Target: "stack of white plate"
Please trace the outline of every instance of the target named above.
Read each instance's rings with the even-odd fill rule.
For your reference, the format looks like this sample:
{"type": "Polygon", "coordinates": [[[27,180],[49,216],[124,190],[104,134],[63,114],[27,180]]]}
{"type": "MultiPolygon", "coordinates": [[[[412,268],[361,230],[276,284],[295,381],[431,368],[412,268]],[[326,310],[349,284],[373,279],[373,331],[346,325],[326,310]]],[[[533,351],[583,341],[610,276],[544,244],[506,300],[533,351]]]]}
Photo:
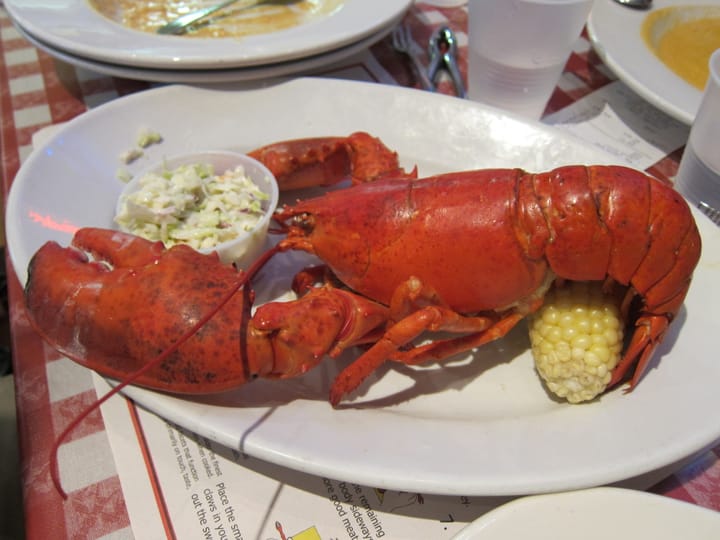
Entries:
{"type": "Polygon", "coordinates": [[[339,9],[326,16],[314,18],[309,22],[283,30],[240,38],[205,38],[161,35],[133,30],[114,21],[95,10],[87,0],[46,0],[42,2],[28,2],[24,0],[5,0],[5,6],[19,31],[37,47],[68,63],[108,75],[159,82],[196,83],[214,83],[257,80],[310,71],[332,64],[358,53],[385,37],[402,18],[412,2],[408,0],[343,0],[339,9]]]}

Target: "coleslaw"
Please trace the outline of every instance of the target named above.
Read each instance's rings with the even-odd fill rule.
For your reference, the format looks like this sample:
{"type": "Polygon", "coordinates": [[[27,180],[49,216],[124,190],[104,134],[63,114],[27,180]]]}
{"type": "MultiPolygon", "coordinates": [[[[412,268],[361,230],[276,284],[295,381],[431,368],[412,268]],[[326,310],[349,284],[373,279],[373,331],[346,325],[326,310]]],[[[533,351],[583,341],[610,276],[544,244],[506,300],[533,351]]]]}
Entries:
{"type": "Polygon", "coordinates": [[[254,229],[264,214],[263,202],[269,200],[269,195],[265,193],[250,179],[241,165],[216,176],[213,166],[207,163],[196,163],[180,166],[172,170],[147,173],[137,179],[137,189],[126,195],[121,199],[115,221],[124,230],[152,241],[162,241],[168,248],[180,243],[187,244],[196,249],[209,249],[254,229]]]}

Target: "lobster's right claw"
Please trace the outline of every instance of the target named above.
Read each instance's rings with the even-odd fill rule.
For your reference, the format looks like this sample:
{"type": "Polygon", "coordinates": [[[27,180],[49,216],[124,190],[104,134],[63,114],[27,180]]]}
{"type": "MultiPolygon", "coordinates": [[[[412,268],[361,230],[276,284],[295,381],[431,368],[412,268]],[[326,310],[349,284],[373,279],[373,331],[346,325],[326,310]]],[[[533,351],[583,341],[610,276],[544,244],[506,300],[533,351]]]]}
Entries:
{"type": "Polygon", "coordinates": [[[27,305],[32,321],[44,336],[53,336],[52,342],[61,346],[65,352],[74,358],[84,347],[77,342],[75,334],[92,324],[92,320],[102,316],[97,307],[101,291],[112,282],[117,282],[121,275],[155,262],[164,250],[162,243],[155,243],[121,232],[111,233],[98,229],[80,229],[73,238],[73,248],[65,248],[54,242],[48,242],[37,251],[28,265],[28,279],[25,292],[27,305]]]}
{"type": "Polygon", "coordinates": [[[47,242],[33,257],[29,264],[26,291],[26,301],[32,320],[43,335],[53,335],[53,342],[71,349],[76,326],[71,321],[83,324],[82,312],[95,303],[102,285],[117,280],[118,276],[114,269],[141,267],[152,263],[158,259],[164,250],[162,243],[153,243],[138,237],[118,232],[111,234],[101,229],[80,229],[73,238],[73,248],[65,248],[54,242],[47,242]]]}
{"type": "Polygon", "coordinates": [[[86,350],[84,340],[78,338],[78,333],[83,334],[84,329],[91,327],[93,318],[102,316],[96,308],[101,291],[109,281],[117,279],[117,274],[111,266],[145,265],[160,253],[153,253],[153,243],[119,233],[113,241],[108,235],[96,230],[86,231],[82,228],[73,239],[74,248],[65,248],[54,242],[48,242],[35,253],[28,266],[28,278],[25,290],[25,300],[31,321],[40,334],[73,359],[80,358],[86,350]],[[119,252],[112,252],[119,247],[119,252]]]}
{"type": "MultiPolygon", "coordinates": [[[[216,255],[203,255],[187,246],[177,246],[166,251],[162,245],[116,231],[93,229],[82,229],[76,233],[72,248],[64,248],[53,242],[47,242],[30,261],[25,297],[30,319],[37,331],[62,354],[106,376],[123,379],[169,348],[190,328],[220,303],[221,298],[238,285],[243,275],[231,266],[221,264],[216,255]]],[[[159,366],[136,381],[140,385],[174,392],[207,393],[236,387],[246,381],[246,374],[256,368],[247,365],[237,344],[243,312],[243,298],[239,293],[226,303],[214,318],[159,366]]]]}
{"type": "Polygon", "coordinates": [[[88,253],[98,262],[104,262],[115,268],[144,266],[152,263],[160,257],[165,250],[161,241],[152,242],[137,236],[117,231],[113,232],[104,229],[90,228],[82,228],[76,232],[71,243],[78,249],[88,253]]]}

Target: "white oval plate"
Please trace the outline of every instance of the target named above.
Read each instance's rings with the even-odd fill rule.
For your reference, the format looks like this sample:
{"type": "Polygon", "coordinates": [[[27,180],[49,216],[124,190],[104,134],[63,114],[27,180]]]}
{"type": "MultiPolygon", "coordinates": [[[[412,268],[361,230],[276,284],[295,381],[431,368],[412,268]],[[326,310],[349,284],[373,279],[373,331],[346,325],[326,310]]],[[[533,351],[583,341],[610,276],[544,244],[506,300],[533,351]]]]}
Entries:
{"type": "MultiPolygon", "coordinates": [[[[621,6],[613,0],[596,0],[588,20],[587,27],[589,36],[595,49],[604,62],[614,71],[619,78],[642,97],[669,115],[686,124],[691,125],[702,98],[702,92],[682,79],[666,66],[652,52],[645,43],[641,34],[641,28],[644,20],[650,11],[636,10],[621,6]]],[[[652,11],[670,6],[720,5],[720,0],[654,0],[652,11]]]]}
{"type": "MultiPolygon", "coordinates": [[[[523,324],[507,338],[478,350],[466,359],[420,369],[384,366],[364,386],[349,406],[335,410],[326,402],[329,383],[343,362],[326,360],[304,377],[285,381],[256,381],[237,390],[213,397],[181,398],[135,388],[127,391],[138,403],[177,424],[227,446],[288,468],[372,486],[430,494],[516,495],[581,488],[619,481],[667,466],[706,447],[720,437],[720,392],[716,391],[720,370],[714,337],[720,330],[720,230],[697,212],[705,251],[685,306],[656,353],[650,370],[634,393],[626,394],[618,388],[591,404],[573,406],[553,401],[545,392],[533,368],[523,324]]],[[[115,177],[120,154],[133,144],[142,126],[159,131],[166,141],[147,150],[147,157],[132,165],[136,170],[164,156],[208,148],[247,150],[275,141],[299,137],[348,134],[359,129],[372,132],[398,151],[406,168],[417,164],[421,175],[485,167],[512,166],[538,171],[569,163],[612,163],[614,158],[551,127],[527,122],[467,100],[398,87],[330,79],[301,79],[249,91],[168,86],[120,98],[76,118],[30,155],[15,179],[7,201],[7,243],[14,269],[24,282],[29,258],[48,239],[68,245],[73,229],[80,226],[111,227],[115,201],[123,186],[115,177]]],[[[296,253],[276,255],[257,288],[260,301],[287,291],[293,271],[308,260],[296,253]]]]}
{"type": "Polygon", "coordinates": [[[720,513],[671,498],[633,490],[605,487],[572,492],[527,497],[515,500],[487,513],[457,534],[452,540],[515,540],[525,538],[536,540],[636,540],[640,539],[673,540],[688,538],[695,540],[714,540],[720,537],[720,513]]]}
{"type": "Polygon", "coordinates": [[[109,63],[137,67],[168,69],[220,69],[255,66],[298,59],[346,46],[377,33],[390,21],[398,19],[410,6],[412,0],[345,0],[343,7],[332,15],[303,25],[276,32],[242,38],[189,38],[159,35],[136,31],[122,26],[100,15],[84,0],[6,0],[5,6],[13,20],[34,36],[51,46],[77,56],[109,63]]]}

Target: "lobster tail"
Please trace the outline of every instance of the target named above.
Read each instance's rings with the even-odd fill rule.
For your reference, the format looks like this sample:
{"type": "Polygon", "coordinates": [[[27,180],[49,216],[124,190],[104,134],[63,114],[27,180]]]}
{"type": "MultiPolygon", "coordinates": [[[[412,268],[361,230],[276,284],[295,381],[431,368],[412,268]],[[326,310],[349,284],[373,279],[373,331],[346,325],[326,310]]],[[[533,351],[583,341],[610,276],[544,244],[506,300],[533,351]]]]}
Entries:
{"type": "Polygon", "coordinates": [[[598,211],[596,195],[589,182],[587,167],[570,166],[556,169],[547,173],[532,175],[534,194],[545,218],[549,236],[545,251],[545,255],[551,268],[557,275],[569,280],[584,281],[605,279],[611,258],[612,237],[610,231],[603,225],[602,217],[598,211]]]}
{"type": "Polygon", "coordinates": [[[651,183],[651,210],[648,223],[649,239],[648,251],[642,263],[633,277],[632,284],[644,297],[647,311],[658,313],[666,312],[674,316],[680,308],[690,283],[693,271],[699,260],[701,251],[701,240],[698,229],[686,202],[678,192],[658,182],[651,183]]]}
{"type": "Polygon", "coordinates": [[[631,340],[612,377],[611,384],[619,383],[634,364],[631,387],[637,383],[646,369],[652,353],[681,306],[689,287],[693,271],[700,258],[701,241],[693,216],[685,200],[669,185],[632,169],[614,166],[565,167],[534,177],[536,192],[548,224],[550,239],[546,249],[546,256],[551,267],[558,276],[573,280],[603,280],[607,277],[618,283],[629,287],[628,294],[641,299],[631,340]]]}
{"type": "Polygon", "coordinates": [[[548,173],[529,175],[533,183],[533,193],[542,211],[548,231],[545,255],[552,270],[560,277],[572,280],[603,280],[608,277],[623,285],[630,286],[643,300],[644,311],[673,316],[681,305],[700,255],[701,241],[693,216],[685,200],[671,186],[632,169],[615,166],[571,166],[556,169],[548,173]]]}

